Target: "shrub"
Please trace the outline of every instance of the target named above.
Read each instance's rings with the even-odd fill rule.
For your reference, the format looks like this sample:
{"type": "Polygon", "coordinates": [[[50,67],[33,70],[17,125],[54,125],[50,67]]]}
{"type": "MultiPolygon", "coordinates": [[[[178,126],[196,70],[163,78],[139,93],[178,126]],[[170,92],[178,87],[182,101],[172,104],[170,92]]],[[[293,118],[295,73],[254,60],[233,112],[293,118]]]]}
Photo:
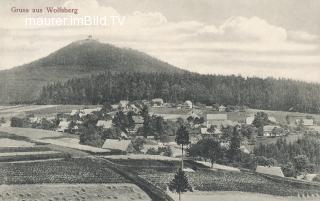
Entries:
{"type": "Polygon", "coordinates": [[[320,182],[320,174],[319,174],[313,178],[313,181],[316,182],[320,182]]]}
{"type": "Polygon", "coordinates": [[[173,154],[172,149],[169,147],[159,147],[158,150],[158,152],[164,156],[166,156],[171,157],[173,154]]]}
{"type": "Polygon", "coordinates": [[[11,120],[11,127],[23,127],[23,119],[16,117],[12,117],[11,120]]]}
{"type": "Polygon", "coordinates": [[[157,155],[160,153],[154,148],[149,148],[146,153],[146,154],[151,155],[157,155]]]}

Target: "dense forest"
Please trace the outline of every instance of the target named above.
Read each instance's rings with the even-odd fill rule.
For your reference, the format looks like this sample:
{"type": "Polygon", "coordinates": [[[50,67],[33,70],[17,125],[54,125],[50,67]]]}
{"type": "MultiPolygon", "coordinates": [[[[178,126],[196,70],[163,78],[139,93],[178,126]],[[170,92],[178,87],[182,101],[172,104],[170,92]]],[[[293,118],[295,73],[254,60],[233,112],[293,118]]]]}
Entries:
{"type": "Polygon", "coordinates": [[[316,113],[320,113],[320,84],[309,83],[285,79],[277,79],[269,78],[265,79],[253,77],[251,78],[245,78],[240,76],[204,75],[193,73],[184,73],[180,74],[176,73],[118,73],[106,72],[101,74],[83,78],[75,78],[63,83],[57,82],[51,84],[43,87],[38,100],[39,104],[100,104],[106,102],[115,103],[122,99],[131,100],[149,100],[153,98],[161,97],[167,102],[179,103],[187,100],[208,105],[218,104],[231,105],[244,105],[251,108],[262,109],[316,113]]]}

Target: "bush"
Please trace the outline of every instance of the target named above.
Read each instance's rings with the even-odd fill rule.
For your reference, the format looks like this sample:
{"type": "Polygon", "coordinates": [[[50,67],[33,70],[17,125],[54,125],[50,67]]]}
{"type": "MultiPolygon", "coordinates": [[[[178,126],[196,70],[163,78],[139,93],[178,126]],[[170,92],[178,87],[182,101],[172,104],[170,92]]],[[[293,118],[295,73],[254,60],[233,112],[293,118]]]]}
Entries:
{"type": "Polygon", "coordinates": [[[154,148],[149,148],[146,153],[146,154],[151,155],[159,155],[159,152],[154,148]]]}
{"type": "Polygon", "coordinates": [[[11,127],[23,127],[23,119],[16,117],[12,117],[11,120],[11,127]]]}
{"type": "Polygon", "coordinates": [[[287,164],[281,167],[282,170],[285,177],[296,177],[296,171],[294,165],[290,162],[287,163],[287,164]]]}
{"type": "Polygon", "coordinates": [[[173,154],[172,149],[169,147],[159,147],[158,150],[158,152],[164,156],[166,156],[171,157],[173,154]]]}
{"type": "Polygon", "coordinates": [[[316,182],[320,182],[320,174],[317,175],[317,176],[313,178],[313,181],[316,182]]]}

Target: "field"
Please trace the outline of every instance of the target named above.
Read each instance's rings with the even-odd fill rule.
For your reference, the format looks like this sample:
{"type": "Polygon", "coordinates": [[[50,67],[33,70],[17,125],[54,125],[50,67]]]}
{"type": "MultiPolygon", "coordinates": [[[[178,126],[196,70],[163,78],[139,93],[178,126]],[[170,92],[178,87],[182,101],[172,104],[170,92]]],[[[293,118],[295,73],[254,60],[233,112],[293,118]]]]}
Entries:
{"type": "MultiPolygon", "coordinates": [[[[306,193],[312,195],[319,193],[320,195],[320,190],[318,186],[314,187],[308,186],[298,186],[294,184],[277,182],[260,175],[246,172],[235,172],[220,170],[213,171],[206,167],[185,161],[185,168],[192,168],[196,170],[195,172],[186,172],[186,173],[193,188],[197,191],[237,191],[259,193],[280,196],[298,196],[298,194],[304,194],[306,193]]],[[[166,190],[168,184],[173,178],[176,171],[180,164],[178,161],[163,161],[141,160],[112,160],[113,162],[118,163],[124,166],[127,166],[128,170],[136,172],[141,177],[164,190],[166,190]]]]}
{"type": "Polygon", "coordinates": [[[7,138],[0,138],[0,147],[33,147],[34,145],[34,143],[32,143],[20,140],[16,140],[7,138]]]}
{"type": "Polygon", "coordinates": [[[37,115],[41,116],[54,115],[60,113],[69,113],[73,110],[77,110],[86,108],[90,109],[91,108],[95,108],[100,107],[102,106],[94,105],[54,105],[53,107],[43,108],[36,109],[32,111],[27,111],[26,114],[33,114],[37,116],[37,115]]]}
{"type": "Polygon", "coordinates": [[[55,138],[63,136],[63,133],[58,132],[54,131],[38,129],[29,128],[25,128],[7,127],[0,127],[0,132],[4,133],[13,134],[17,136],[18,136],[31,139],[31,140],[35,140],[45,138],[55,138]]]}
{"type": "MultiPolygon", "coordinates": [[[[302,198],[298,197],[281,197],[269,195],[255,193],[237,192],[191,192],[193,193],[188,192],[183,194],[182,195],[183,201],[192,201],[196,200],[201,201],[210,201],[215,200],[220,201],[292,201],[311,200],[319,200],[320,198],[320,194],[319,197],[302,198]]],[[[169,193],[172,198],[173,196],[174,200],[178,201],[178,194],[170,193],[169,193]]]]}
{"type": "Polygon", "coordinates": [[[53,131],[39,129],[27,128],[5,127],[0,127],[0,138],[2,134],[7,136],[8,137],[13,137],[22,139],[26,141],[32,141],[37,143],[46,144],[53,144],[55,145],[67,147],[84,151],[92,153],[108,153],[111,151],[110,150],[98,148],[90,146],[84,145],[79,144],[79,140],[78,136],[70,134],[53,131]]]}
{"type": "Polygon", "coordinates": [[[121,184],[56,184],[17,185],[4,185],[0,186],[0,199],[4,201],[24,200],[51,201],[59,200],[64,201],[77,201],[81,200],[96,201],[100,200],[121,201],[130,200],[149,201],[150,199],[143,191],[136,186],[128,183],[121,184]]]}
{"type": "Polygon", "coordinates": [[[71,158],[69,159],[58,160],[36,161],[32,162],[10,163],[0,163],[0,184],[24,184],[59,183],[130,183],[128,180],[118,174],[99,162],[93,159],[89,158],[79,158],[75,159],[71,158]]]}
{"type": "Polygon", "coordinates": [[[4,117],[8,119],[9,118],[15,116],[23,116],[27,113],[25,112],[31,112],[39,110],[43,110],[44,109],[56,107],[55,105],[17,105],[13,106],[0,106],[0,117],[4,117]]]}
{"type": "Polygon", "coordinates": [[[22,136],[18,136],[6,133],[0,132],[0,162],[19,161],[45,160],[50,159],[64,158],[69,156],[69,154],[65,153],[55,150],[53,150],[47,146],[41,144],[43,143],[34,142],[27,138],[22,136]]]}

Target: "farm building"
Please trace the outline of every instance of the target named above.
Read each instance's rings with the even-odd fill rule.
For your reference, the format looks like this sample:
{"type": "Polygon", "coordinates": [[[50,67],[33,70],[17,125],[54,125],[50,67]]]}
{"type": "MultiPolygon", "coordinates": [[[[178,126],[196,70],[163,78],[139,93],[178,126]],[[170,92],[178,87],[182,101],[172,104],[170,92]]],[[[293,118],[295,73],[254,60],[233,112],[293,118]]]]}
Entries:
{"type": "Polygon", "coordinates": [[[218,107],[218,111],[221,112],[225,112],[226,111],[226,107],[223,105],[222,105],[218,107]]]}
{"type": "Polygon", "coordinates": [[[129,101],[125,100],[121,100],[119,103],[119,104],[118,108],[125,111],[128,109],[129,101]]]}
{"type": "Polygon", "coordinates": [[[105,129],[111,128],[112,126],[112,121],[110,120],[107,121],[103,120],[99,120],[96,125],[98,127],[103,127],[105,129]]]}
{"type": "Polygon", "coordinates": [[[68,130],[70,122],[64,121],[60,121],[60,122],[56,131],[61,132],[66,132],[64,131],[68,130]]]}
{"type": "Polygon", "coordinates": [[[256,171],[258,173],[270,175],[281,177],[284,177],[284,175],[282,171],[281,167],[271,166],[257,166],[256,171]]]}
{"type": "Polygon", "coordinates": [[[190,100],[186,100],[188,101],[185,101],[183,107],[184,105],[184,108],[188,109],[192,109],[193,107],[193,105],[191,101],[190,100]]]}
{"type": "Polygon", "coordinates": [[[162,107],[164,103],[163,99],[159,98],[154,98],[156,99],[152,99],[151,103],[152,101],[152,107],[162,107]]]}
{"type": "Polygon", "coordinates": [[[268,119],[270,122],[275,123],[277,122],[276,118],[272,116],[269,116],[268,119]]]}
{"type": "Polygon", "coordinates": [[[128,108],[128,110],[133,112],[136,113],[140,112],[140,110],[136,105],[132,104],[130,104],[128,108]]]}
{"type": "Polygon", "coordinates": [[[120,106],[116,104],[112,104],[111,106],[112,110],[117,110],[119,107],[120,106]]]}
{"type": "Polygon", "coordinates": [[[285,135],[284,131],[281,127],[272,125],[267,125],[263,127],[263,135],[266,137],[272,137],[272,136],[276,137],[283,136],[285,135]]]}
{"type": "Polygon", "coordinates": [[[219,127],[220,127],[225,123],[227,122],[227,114],[207,114],[207,128],[210,128],[212,124],[213,125],[219,127]]]}
{"type": "Polygon", "coordinates": [[[134,151],[134,149],[131,140],[124,140],[110,139],[106,139],[102,147],[103,149],[107,149],[115,151],[119,151],[123,153],[130,153],[134,151]]]}
{"type": "Polygon", "coordinates": [[[33,117],[29,118],[30,122],[33,123],[40,123],[41,122],[41,118],[37,117],[33,117]]]}
{"type": "Polygon", "coordinates": [[[79,116],[81,117],[84,116],[91,114],[94,112],[97,112],[101,110],[101,109],[99,106],[98,108],[88,109],[86,109],[80,110],[79,116]]]}
{"type": "Polygon", "coordinates": [[[249,116],[251,117],[247,117],[246,120],[246,124],[250,125],[251,124],[252,124],[254,120],[254,116],[249,116]]]}
{"type": "Polygon", "coordinates": [[[80,110],[72,110],[70,114],[70,116],[72,116],[76,115],[80,113],[80,110]]]}
{"type": "Polygon", "coordinates": [[[252,153],[254,148],[254,145],[241,145],[240,148],[241,152],[248,154],[252,153]]]}
{"type": "Polygon", "coordinates": [[[302,124],[304,126],[313,126],[314,124],[314,120],[312,119],[296,119],[296,123],[297,125],[302,124]]]}
{"type": "Polygon", "coordinates": [[[286,118],[288,124],[295,125],[298,123],[296,122],[302,119],[305,119],[306,117],[302,115],[287,115],[286,118]]]}

